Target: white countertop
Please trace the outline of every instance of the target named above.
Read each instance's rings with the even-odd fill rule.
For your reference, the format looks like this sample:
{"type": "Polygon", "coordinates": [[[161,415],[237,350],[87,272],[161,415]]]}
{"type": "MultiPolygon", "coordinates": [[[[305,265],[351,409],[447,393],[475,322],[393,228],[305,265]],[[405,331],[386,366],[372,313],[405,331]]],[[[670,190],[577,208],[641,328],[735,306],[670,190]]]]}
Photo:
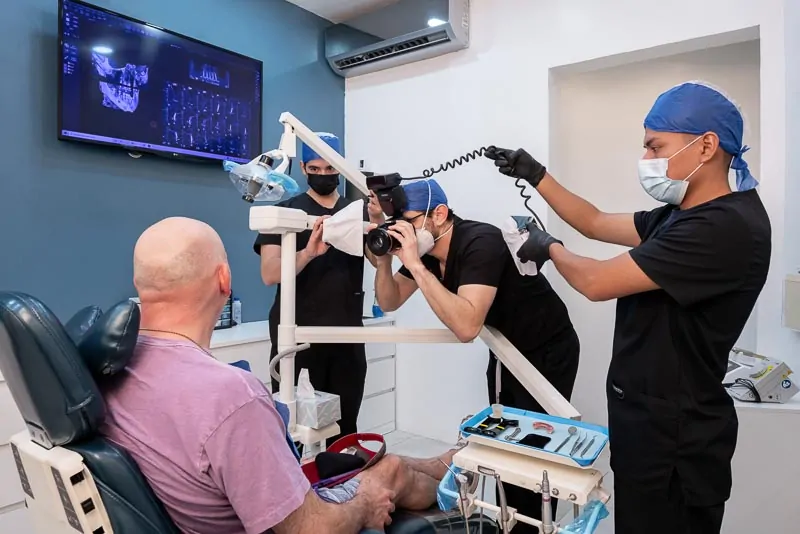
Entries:
{"type": "MultiPolygon", "coordinates": [[[[270,340],[268,321],[257,321],[255,322],[247,322],[227,329],[215,330],[212,336],[211,343],[211,349],[244,344],[268,341],[270,340]]],[[[390,316],[385,316],[380,318],[365,318],[363,321],[364,326],[370,326],[379,324],[388,323],[394,319],[390,316]]]]}
{"type": "Polygon", "coordinates": [[[748,410],[770,412],[800,413],[800,393],[787,402],[782,404],[776,403],[765,403],[743,402],[734,399],[734,404],[737,410],[748,410]]]}

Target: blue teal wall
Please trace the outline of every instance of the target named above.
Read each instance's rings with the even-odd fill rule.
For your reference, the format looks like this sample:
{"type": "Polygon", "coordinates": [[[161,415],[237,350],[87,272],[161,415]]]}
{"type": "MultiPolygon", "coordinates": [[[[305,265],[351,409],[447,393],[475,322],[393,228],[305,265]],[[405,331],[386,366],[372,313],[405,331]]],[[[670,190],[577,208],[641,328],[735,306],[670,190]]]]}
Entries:
{"type": "MultiPolygon", "coordinates": [[[[236,294],[242,298],[244,321],[265,319],[275,291],[260,282],[258,258],[252,250],[254,234],[248,230],[248,208],[220,167],[178,162],[147,155],[135,161],[122,151],[56,140],[57,0],[4,0],[0,20],[0,209],[0,288],[25,291],[41,299],[63,319],[84,305],[97,304],[105,307],[135,294],[132,282],[132,252],[136,239],[147,226],[167,216],[186,216],[206,221],[220,233],[228,252],[236,294]]],[[[282,130],[276,119],[288,109],[315,130],[344,134],[344,81],[331,72],[324,60],[322,33],[328,22],[281,0],[96,0],[96,4],[264,61],[264,148],[276,147],[282,130]]]]}

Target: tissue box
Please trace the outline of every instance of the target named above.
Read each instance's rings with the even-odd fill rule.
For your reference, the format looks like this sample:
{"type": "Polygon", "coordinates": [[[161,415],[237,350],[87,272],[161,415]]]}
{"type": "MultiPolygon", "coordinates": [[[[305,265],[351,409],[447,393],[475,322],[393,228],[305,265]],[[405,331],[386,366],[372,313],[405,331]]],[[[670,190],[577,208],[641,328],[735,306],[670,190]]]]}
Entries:
{"type": "Polygon", "coordinates": [[[333,423],[338,422],[341,418],[340,400],[338,395],[324,392],[315,391],[314,399],[296,399],[296,420],[297,424],[309,427],[315,429],[321,429],[333,423]]]}

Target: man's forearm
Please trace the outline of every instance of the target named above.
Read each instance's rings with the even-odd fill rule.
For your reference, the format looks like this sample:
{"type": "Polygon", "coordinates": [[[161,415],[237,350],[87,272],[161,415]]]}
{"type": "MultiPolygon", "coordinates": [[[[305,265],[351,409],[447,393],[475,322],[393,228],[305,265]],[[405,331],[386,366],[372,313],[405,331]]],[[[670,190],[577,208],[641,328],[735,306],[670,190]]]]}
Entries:
{"type": "Polygon", "coordinates": [[[451,292],[441,284],[441,282],[421,264],[414,266],[410,271],[431,308],[440,320],[455,334],[459,341],[466,342],[472,341],[478,334],[482,325],[477,325],[477,329],[470,318],[475,314],[475,309],[469,301],[451,292]]]}
{"type": "Polygon", "coordinates": [[[599,261],[593,259],[580,256],[570,252],[563,246],[559,244],[550,245],[550,257],[557,270],[574,289],[592,301],[599,300],[595,291],[599,261]]]}
{"type": "Polygon", "coordinates": [[[600,212],[594,205],[561,186],[548,172],[537,187],[537,191],[560,218],[583,235],[592,239],[593,224],[600,212]]]}
{"type": "MultiPolygon", "coordinates": [[[[281,259],[278,257],[271,260],[265,263],[262,269],[262,279],[266,285],[270,285],[279,284],[281,280],[281,259]]],[[[296,252],[296,265],[295,274],[299,274],[308,264],[313,258],[304,248],[303,250],[296,252]]]]}
{"type": "Polygon", "coordinates": [[[315,494],[313,490],[309,490],[302,505],[279,524],[274,526],[270,532],[274,531],[277,534],[303,534],[309,532],[322,532],[334,534],[351,534],[361,531],[366,525],[370,510],[363,496],[357,495],[349,502],[340,504],[329,503],[324,501],[315,494]]]}
{"type": "Polygon", "coordinates": [[[361,531],[365,526],[369,511],[363,498],[357,496],[349,502],[338,504],[325,503],[328,512],[325,523],[327,524],[326,528],[318,530],[321,532],[329,532],[332,534],[350,534],[361,531]]]}
{"type": "Polygon", "coordinates": [[[376,263],[376,271],[375,286],[376,298],[381,309],[386,312],[396,311],[400,305],[399,301],[400,297],[399,288],[393,276],[391,261],[383,261],[376,263]]]}

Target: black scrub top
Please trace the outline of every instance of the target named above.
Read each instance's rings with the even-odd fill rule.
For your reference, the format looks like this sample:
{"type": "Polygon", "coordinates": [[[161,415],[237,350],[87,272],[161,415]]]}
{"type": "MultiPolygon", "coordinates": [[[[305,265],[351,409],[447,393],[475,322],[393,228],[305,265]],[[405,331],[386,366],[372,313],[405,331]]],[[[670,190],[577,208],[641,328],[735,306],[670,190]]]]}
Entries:
{"type": "MultiPolygon", "coordinates": [[[[295,301],[296,325],[301,326],[362,326],[363,306],[363,293],[364,257],[350,255],[331,247],[326,253],[310,261],[296,277],[296,294],[295,301]]],[[[333,215],[349,205],[352,201],[341,196],[332,209],[320,205],[308,195],[304,193],[276,204],[280,206],[302,210],[313,216],[333,215]]],[[[276,296],[269,315],[269,322],[272,338],[277,340],[277,329],[280,319],[281,288],[278,284],[276,296]]],[[[262,245],[281,245],[281,236],[276,234],[259,234],[254,243],[254,251],[260,255],[262,245]]],[[[297,251],[303,250],[309,241],[311,230],[306,230],[297,234],[297,251]]],[[[368,220],[365,204],[364,218],[368,220]]]]}
{"type": "MultiPolygon", "coordinates": [[[[572,333],[573,328],[566,308],[543,274],[532,276],[523,276],[518,271],[500,229],[487,223],[465,220],[455,217],[452,236],[446,262],[444,278],[442,278],[439,260],[429,255],[422,256],[422,260],[427,269],[438,278],[449,291],[456,294],[461,286],[474,284],[495,287],[497,292],[484,323],[498,329],[523,355],[532,355],[552,340],[572,333]]],[[[414,278],[404,266],[397,272],[410,279],[414,278]]]]}
{"type": "Polygon", "coordinates": [[[661,289],[618,299],[612,359],[607,382],[613,470],[621,477],[639,483],[648,490],[665,491],[675,468],[685,496],[696,506],[721,504],[729,497],[731,485],[730,461],[736,445],[738,423],[733,403],[722,384],[730,351],[740,335],[766,280],[771,254],[771,230],[768,216],[756,190],[729,194],[684,211],[670,205],[635,214],[634,223],[643,243],[629,252],[633,260],[661,289]]]}

